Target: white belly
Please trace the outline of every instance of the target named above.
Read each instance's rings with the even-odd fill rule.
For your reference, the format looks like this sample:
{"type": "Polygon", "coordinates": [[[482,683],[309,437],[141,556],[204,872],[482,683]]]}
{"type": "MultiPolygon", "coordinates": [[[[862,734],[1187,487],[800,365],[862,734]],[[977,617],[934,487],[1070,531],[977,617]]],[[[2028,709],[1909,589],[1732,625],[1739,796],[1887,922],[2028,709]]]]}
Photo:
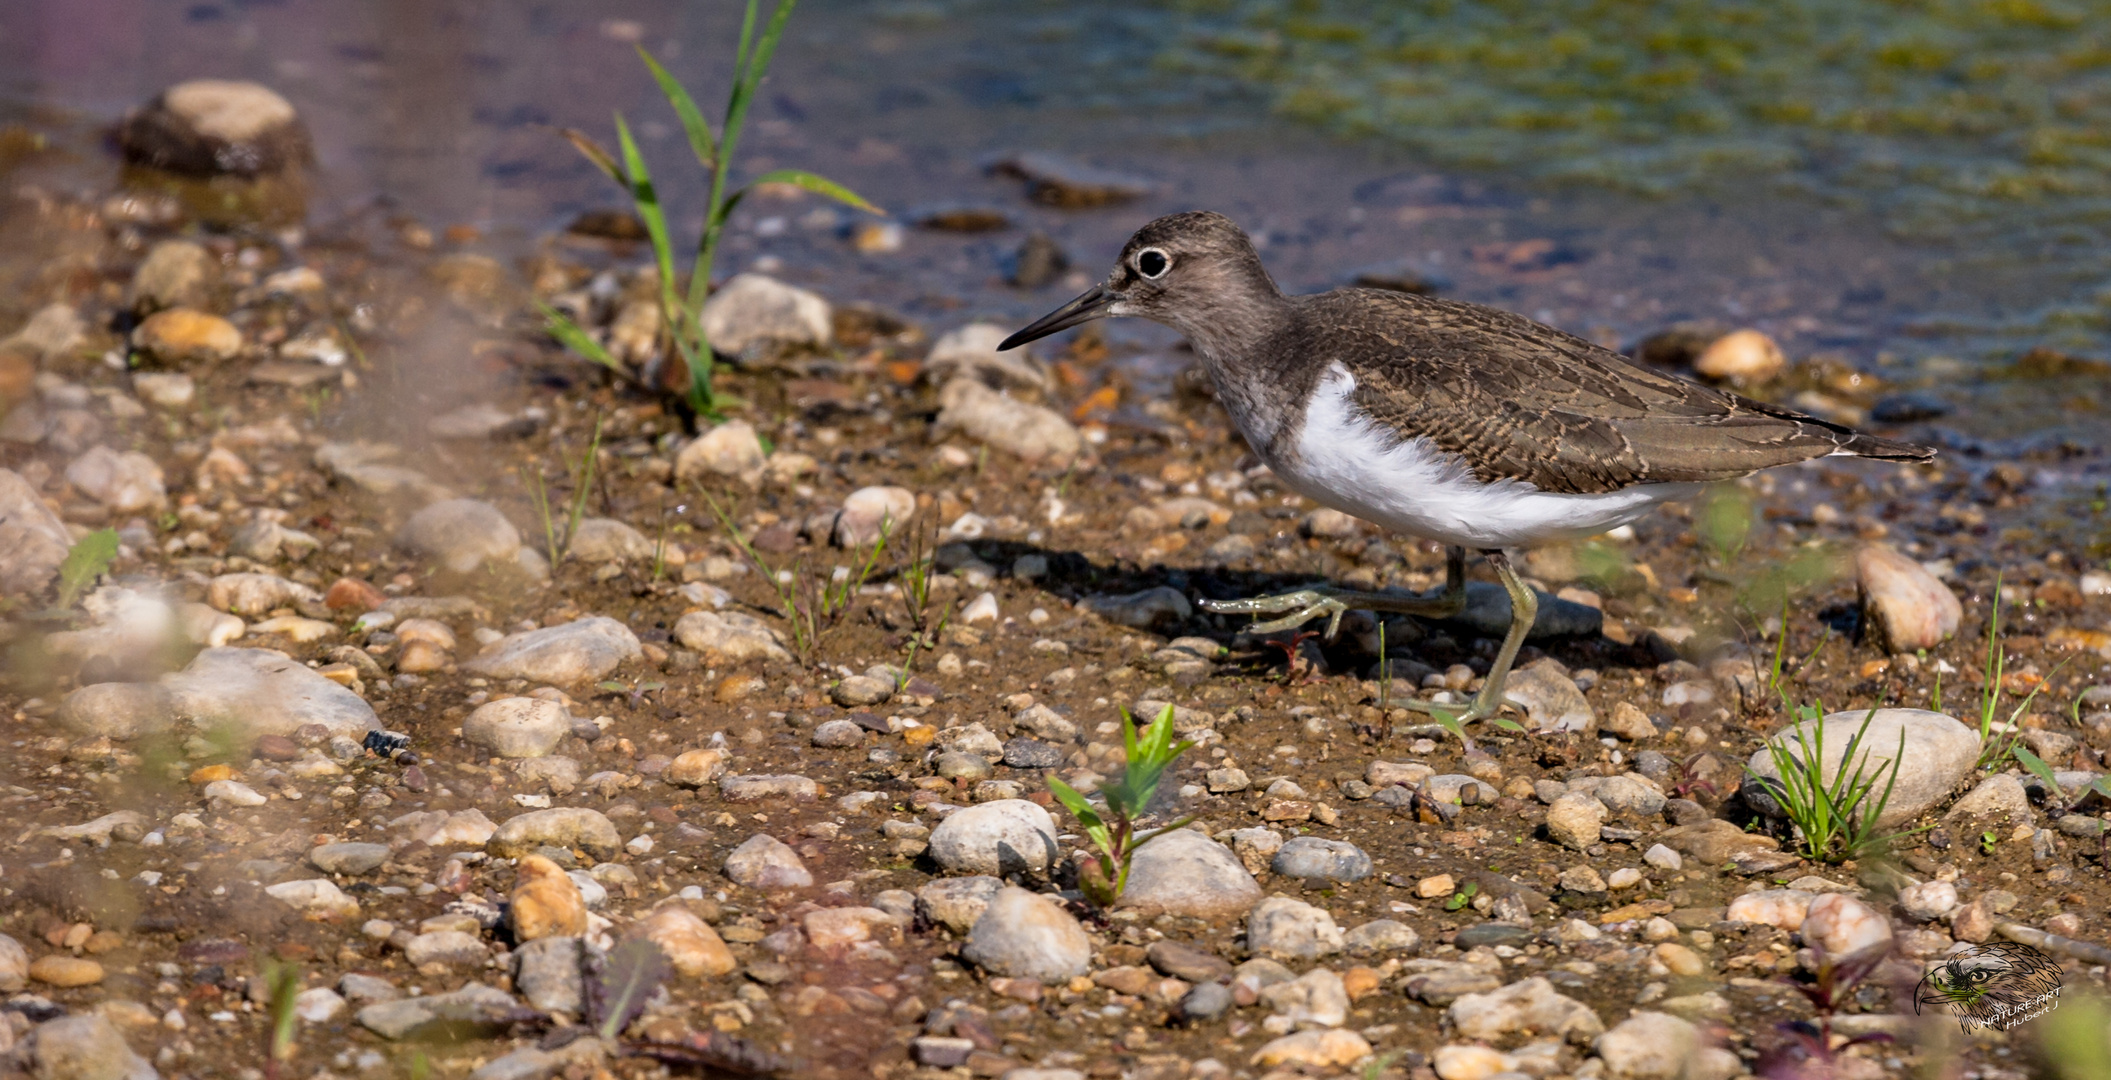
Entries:
{"type": "Polygon", "coordinates": [[[1693,483],[1650,484],[1602,494],[1550,494],[1522,481],[1481,482],[1458,457],[1441,452],[1426,439],[1402,440],[1358,412],[1350,398],[1356,380],[1344,367],[1335,363],[1317,385],[1296,444],[1296,460],[1270,464],[1291,488],[1319,503],[1395,530],[1447,544],[1479,549],[1524,547],[1548,541],[1589,537],[1635,520],[1663,501],[1693,496],[1703,485],[1693,483]]]}

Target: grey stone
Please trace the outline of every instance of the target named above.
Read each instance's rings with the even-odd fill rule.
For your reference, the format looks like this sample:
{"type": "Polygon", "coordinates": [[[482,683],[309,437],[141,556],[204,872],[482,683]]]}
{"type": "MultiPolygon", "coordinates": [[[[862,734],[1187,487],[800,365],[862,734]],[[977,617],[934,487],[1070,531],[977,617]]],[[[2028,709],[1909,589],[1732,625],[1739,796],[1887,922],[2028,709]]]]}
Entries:
{"type": "Polygon", "coordinates": [[[1261,1001],[1294,1027],[1339,1027],[1346,1021],[1349,1004],[1348,996],[1340,975],[1325,968],[1316,968],[1292,980],[1267,987],[1260,992],[1261,1001]]]}
{"type": "Polygon", "coordinates": [[[506,697],[480,704],[461,724],[462,738],[473,745],[481,747],[502,758],[539,758],[550,754],[570,732],[574,720],[563,704],[540,698],[506,697]]]}
{"type": "Polygon", "coordinates": [[[1420,936],[1413,928],[1395,920],[1381,919],[1366,923],[1349,930],[1344,936],[1344,949],[1353,955],[1368,955],[1387,952],[1412,952],[1420,946],[1420,936]]]}
{"type": "Polygon", "coordinates": [[[266,734],[289,735],[305,725],[318,724],[333,734],[358,739],[381,727],[372,707],[359,695],[275,650],[222,647],[201,650],[182,671],[163,677],[162,686],[175,713],[203,727],[233,725],[250,738],[266,734]]]}
{"type": "Polygon", "coordinates": [[[1600,841],[1602,825],[1607,815],[1607,808],[1592,795],[1576,792],[1562,794],[1549,806],[1546,817],[1546,827],[1550,836],[1558,843],[1574,850],[1583,850],[1600,841]]]}
{"type": "Polygon", "coordinates": [[[831,698],[839,705],[849,708],[872,706],[883,703],[893,696],[895,686],[887,680],[867,675],[853,675],[840,680],[831,691],[831,698]]]}
{"type": "Polygon", "coordinates": [[[33,1076],[38,1080],[157,1080],[158,1074],[150,1064],[131,1050],[122,1034],[110,1020],[97,1013],[50,1019],[33,1030],[33,1076]]]}
{"type": "Polygon", "coordinates": [[[2003,773],[1989,776],[1956,802],[1945,815],[1945,820],[1994,821],[2004,820],[2014,824],[2035,824],[2036,817],[2023,784],[2015,775],[2003,773]]]}
{"type": "Polygon", "coordinates": [[[764,350],[788,346],[821,348],[832,342],[832,308],[821,296],[758,273],[741,273],[717,288],[703,307],[701,326],[713,350],[726,356],[738,357],[764,350]]]}
{"type": "Polygon", "coordinates": [[[644,653],[636,636],[620,622],[603,616],[592,616],[568,623],[510,635],[486,647],[477,657],[461,666],[467,672],[502,679],[517,678],[563,685],[576,685],[604,678],[625,661],[640,659],[644,653]]]}
{"type": "Polygon", "coordinates": [[[1531,937],[1531,929],[1512,923],[1489,921],[1462,928],[1454,936],[1454,945],[1463,950],[1484,946],[1493,946],[1506,944],[1521,945],[1531,937]]]}
{"type": "Polygon", "coordinates": [[[944,925],[961,935],[967,933],[987,908],[990,902],[1005,886],[1000,878],[984,875],[941,879],[929,882],[916,892],[917,909],[933,923],[944,925]]]}
{"type": "Polygon", "coordinates": [[[1345,883],[1360,881],[1373,873],[1373,862],[1369,855],[1352,843],[1309,836],[1300,836],[1288,840],[1272,859],[1272,872],[1285,877],[1302,879],[1315,878],[1345,883]]]}
{"type": "Polygon", "coordinates": [[[566,560],[593,563],[622,562],[647,563],[654,558],[655,544],[632,526],[614,519],[591,517],[582,519],[568,540],[566,547],[566,560]]]}
{"type": "Polygon", "coordinates": [[[1596,1051],[1605,1064],[1607,1075],[1617,1080],[1685,1080],[1693,1075],[1691,1068],[1701,1047],[1698,1030],[1686,1020],[1661,1012],[1645,1011],[1634,1013],[1596,1040],[1596,1051]]]}
{"type": "Polygon", "coordinates": [[[882,535],[901,535],[900,531],[917,513],[917,501],[913,492],[899,486],[868,486],[854,491],[847,495],[831,529],[831,540],[838,548],[863,549],[872,547],[882,535]]]}
{"type": "Polygon", "coordinates": [[[1003,743],[1002,758],[1004,764],[1013,768],[1042,770],[1060,767],[1066,758],[1061,748],[1030,738],[1022,736],[1013,738],[1003,743]]]}
{"type": "Polygon", "coordinates": [[[1149,963],[1161,973],[1186,980],[1192,983],[1201,983],[1224,980],[1232,975],[1232,966],[1216,954],[1203,948],[1170,939],[1161,939],[1147,948],[1146,953],[1149,963]]]}
{"type": "Polygon", "coordinates": [[[56,574],[74,541],[63,521],[47,507],[26,480],[12,470],[0,469],[0,595],[29,596],[39,592],[56,574]]]}
{"type": "Polygon", "coordinates": [[[176,719],[174,700],[162,686],[152,683],[96,683],[73,690],[61,702],[57,719],[69,729],[83,734],[128,739],[167,729],[176,719]]]}
{"type": "Polygon", "coordinates": [[[1183,828],[1159,835],[1135,851],[1127,887],[1117,906],[1148,917],[1165,914],[1214,920],[1243,916],[1261,899],[1261,888],[1234,852],[1200,832],[1183,828]]]}
{"type": "Polygon", "coordinates": [[[582,850],[599,862],[614,859],[622,848],[622,841],[612,821],[600,811],[579,807],[564,807],[529,812],[512,817],[498,827],[485,845],[488,852],[497,857],[512,858],[531,853],[544,846],[582,850]]]}
{"type": "Polygon", "coordinates": [[[924,362],[924,376],[934,384],[942,384],[957,376],[974,377],[995,388],[1010,387],[1040,391],[1049,389],[1048,374],[1024,347],[1000,353],[996,348],[1011,332],[1005,327],[987,322],[977,322],[949,331],[937,340],[924,362]]]}
{"type": "MultiPolygon", "coordinates": [[[[1881,709],[1835,712],[1824,717],[1818,730],[1805,723],[1770,735],[1769,743],[1786,747],[1801,761],[1806,755],[1803,744],[1822,735],[1824,755],[1820,772],[1824,785],[1833,785],[1864,718],[1870,723],[1848,772],[1863,768],[1865,778],[1876,777],[1879,791],[1891,781],[1891,759],[1898,754],[1902,736],[1905,751],[1891,796],[1877,822],[1877,828],[1890,828],[1907,822],[1938,804],[1976,764],[1980,749],[1977,733],[1950,716],[1919,709],[1881,709]]],[[[1741,790],[1743,801],[1771,817],[1786,816],[1765,783],[1748,776],[1741,790]]],[[[1751,756],[1748,767],[1761,776],[1777,780],[1780,776],[1770,753],[1764,747],[1751,756]]]]}
{"type": "Polygon", "coordinates": [[[675,638],[685,647],[699,653],[705,663],[736,663],[753,659],[787,662],[792,659],[779,634],[761,619],[743,612],[733,611],[694,611],[681,616],[674,629],[675,638]]]}
{"type": "Polygon", "coordinates": [[[1857,583],[1870,624],[1892,653],[1904,653],[1932,647],[1956,633],[1963,614],[1958,596],[1918,562],[1883,544],[1866,544],[1856,552],[1857,583]]]}
{"type": "Polygon", "coordinates": [[[439,964],[449,966],[481,966],[489,954],[484,944],[476,935],[456,930],[442,930],[415,935],[404,947],[405,958],[415,967],[422,967],[428,964],[439,964]]]}
{"type": "Polygon", "coordinates": [[[1017,713],[1013,718],[1013,723],[1016,728],[1028,734],[1056,744],[1074,743],[1078,733],[1077,725],[1053,709],[1043,704],[1035,704],[1017,713]]]}
{"type": "MultiPolygon", "coordinates": [[[[534,1046],[525,1046],[504,1054],[481,1065],[469,1073],[469,1080],[549,1080],[563,1072],[570,1059],[558,1053],[543,1050],[534,1046]]],[[[584,1039],[570,1045],[574,1048],[592,1040],[584,1039]]]]}
{"type": "Polygon", "coordinates": [[[1046,871],[1059,858],[1054,821],[1045,809],[1027,800],[1007,799],[977,805],[951,814],[932,831],[928,855],[948,872],[1008,876],[1019,873],[1046,871]]]}
{"type": "Polygon", "coordinates": [[[726,858],[723,869],[729,879],[742,886],[769,891],[804,888],[813,884],[813,878],[796,852],[787,845],[766,834],[756,834],[735,848],[726,858]]]}
{"type": "Polygon", "coordinates": [[[1546,977],[1531,977],[1489,993],[1464,995],[1447,1008],[1447,1018],[1459,1033],[1468,1038],[1494,1041],[1512,1033],[1525,1031],[1562,1038],[1573,1044],[1586,1045],[1605,1031],[1601,1019],[1588,1005],[1557,993],[1546,977]]]}
{"type": "Polygon", "coordinates": [[[824,748],[846,748],[859,746],[864,742],[866,731],[855,722],[843,719],[828,720],[815,728],[810,740],[814,746],[824,748]]]}
{"type": "Polygon", "coordinates": [[[1598,800],[1614,816],[1631,820],[1654,818],[1662,812],[1667,800],[1660,790],[1625,775],[1599,778],[1579,778],[1569,783],[1568,790],[1590,795],[1598,800]]]}
{"type": "Polygon", "coordinates": [[[1248,948],[1258,956],[1282,960],[1311,960],[1338,953],[1344,948],[1344,935],[1329,913],[1317,907],[1286,897],[1273,896],[1262,900],[1253,907],[1247,918],[1248,948]]]}
{"type": "Polygon", "coordinates": [[[1504,699],[1525,708],[1532,727],[1539,731],[1570,731],[1587,735],[1595,733],[1598,723],[1594,710],[1574,681],[1552,659],[1543,659],[1514,670],[1504,685],[1504,699]]]}
{"type": "Polygon", "coordinates": [[[323,597],[314,589],[274,574],[251,572],[218,575],[207,584],[206,603],[214,609],[238,615],[261,616],[276,608],[316,603],[323,597]]]}
{"type": "Polygon", "coordinates": [[[473,402],[434,417],[427,424],[427,432],[437,439],[457,441],[515,438],[523,438],[537,432],[549,418],[547,412],[539,407],[530,407],[517,412],[510,412],[488,402],[473,402]]]}
{"type": "Polygon", "coordinates": [[[355,1014],[356,1022],[386,1039],[398,1041],[412,1036],[427,1024],[443,1021],[455,1024],[498,1026],[519,1006],[510,994],[472,981],[453,992],[414,998],[400,998],[368,1005],[355,1014]]]}
{"type": "Polygon", "coordinates": [[[471,499],[449,499],[433,503],[412,515],[401,529],[400,540],[404,547],[457,573],[471,573],[486,564],[501,565],[514,564],[522,545],[519,532],[503,513],[489,503],[471,499]]]}
{"type": "Polygon", "coordinates": [[[1085,609],[1114,624],[1141,630],[1153,630],[1176,627],[1188,621],[1193,615],[1192,605],[1181,591],[1168,586],[1158,586],[1140,592],[1123,595],[1099,595],[1086,598],[1081,604],[1085,609]]]}
{"type": "Polygon", "coordinates": [[[311,864],[327,873],[355,876],[371,872],[387,860],[391,850],[384,844],[353,842],[339,842],[321,845],[310,850],[307,857],[311,864]]]}
{"type": "Polygon", "coordinates": [[[1032,462],[1047,461],[1060,466],[1082,453],[1083,439],[1075,427],[1059,413],[1045,407],[1018,401],[971,378],[955,378],[941,391],[941,409],[932,430],[934,439],[956,429],[970,438],[1032,462]]]}
{"type": "Polygon", "coordinates": [[[86,451],[67,466],[64,476],[77,489],[116,513],[138,513],[158,508],[167,503],[162,468],[152,458],[137,452],[116,452],[100,445],[86,451]]]}
{"type": "Polygon", "coordinates": [[[719,778],[720,794],[730,802],[750,802],[773,798],[787,798],[799,801],[810,801],[818,796],[818,785],[808,777],[796,775],[730,775],[719,778]]]}
{"type": "Polygon", "coordinates": [[[31,961],[25,949],[17,940],[7,934],[0,934],[0,992],[11,993],[21,991],[26,985],[31,961]]]}
{"type": "Polygon", "coordinates": [[[515,987],[531,1005],[546,1012],[580,1015],[583,1011],[584,989],[581,965],[582,944],[579,938],[556,936],[530,941],[515,948],[515,987]]]}
{"type": "Polygon", "coordinates": [[[1071,914],[1046,898],[1018,887],[1002,888],[970,930],[961,956],[993,974],[1036,979],[1046,984],[1060,984],[1090,971],[1093,942],[1071,914]]]}
{"type": "MultiPolygon", "coordinates": [[[[1601,632],[1604,616],[1598,608],[1554,597],[1536,591],[1537,615],[1526,640],[1537,641],[1567,636],[1594,636],[1601,632]]],[[[1466,606],[1448,622],[1484,637],[1499,639],[1507,633],[1512,617],[1510,600],[1507,590],[1499,584],[1484,582],[1468,582],[1466,606]]]]}
{"type": "Polygon", "coordinates": [[[1196,984],[1182,1000],[1180,1005],[1181,1013],[1189,1019],[1200,1020],[1212,1019],[1230,1010],[1234,1003],[1232,992],[1228,986],[1219,982],[1205,982],[1196,984]]]}
{"type": "Polygon", "coordinates": [[[118,142],[128,163],[164,171],[203,177],[223,175],[248,178],[300,169],[313,157],[310,141],[296,110],[278,93],[258,83],[237,80],[195,79],[172,85],[147,104],[128,113],[118,130],[118,142]]]}
{"type": "Polygon", "coordinates": [[[453,493],[415,470],[394,463],[404,453],[399,447],[362,441],[325,443],[317,449],[314,459],[319,469],[338,480],[383,498],[403,497],[428,502],[450,499],[453,493]]]}

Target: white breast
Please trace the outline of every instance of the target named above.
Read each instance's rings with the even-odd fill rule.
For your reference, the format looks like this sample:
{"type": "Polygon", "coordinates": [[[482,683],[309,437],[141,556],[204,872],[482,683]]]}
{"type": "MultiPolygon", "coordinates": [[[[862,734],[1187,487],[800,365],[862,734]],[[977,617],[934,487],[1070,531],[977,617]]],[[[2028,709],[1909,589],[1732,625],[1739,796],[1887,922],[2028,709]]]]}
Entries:
{"type": "Polygon", "coordinates": [[[1357,382],[1341,364],[1335,362],[1317,385],[1296,441],[1296,460],[1270,463],[1290,487],[1320,503],[1392,529],[1444,543],[1478,549],[1508,548],[1595,535],[1636,519],[1663,501],[1692,496],[1702,485],[1692,483],[1649,484],[1601,494],[1549,494],[1528,483],[1508,479],[1485,484],[1456,456],[1440,451],[1425,438],[1403,440],[1358,411],[1350,396],[1357,382]]]}

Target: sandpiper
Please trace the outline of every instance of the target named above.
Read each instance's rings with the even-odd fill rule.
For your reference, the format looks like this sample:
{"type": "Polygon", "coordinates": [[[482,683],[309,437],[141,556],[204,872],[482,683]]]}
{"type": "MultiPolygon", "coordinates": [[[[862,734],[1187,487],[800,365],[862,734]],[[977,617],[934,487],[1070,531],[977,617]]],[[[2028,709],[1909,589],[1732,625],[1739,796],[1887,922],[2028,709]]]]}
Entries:
{"type": "Polygon", "coordinates": [[[1935,452],[1643,368],[1592,342],[1499,309],[1412,294],[1353,288],[1291,297],[1279,291],[1243,230],[1221,213],[1193,212],[1157,218],[1132,235],[1107,280],[1002,342],[1005,350],[1099,317],[1137,316],[1169,325],[1192,343],[1231,418],[1256,454],[1292,489],[1324,506],[1448,546],[1447,584],[1427,597],[1321,586],[1241,601],[1203,601],[1208,611],[1282,616],[1251,628],[1272,633],[1327,615],[1330,638],[1346,610],[1361,609],[1443,618],[1464,607],[1464,549],[1482,551],[1511,598],[1512,622],[1480,692],[1468,703],[1398,702],[1465,722],[1497,715],[1507,674],[1537,614],[1537,601],[1511,564],[1505,549],[1596,535],[1638,518],[1661,502],[1692,497],[1703,485],[1821,456],[1840,455],[1923,462],[1935,452]]]}

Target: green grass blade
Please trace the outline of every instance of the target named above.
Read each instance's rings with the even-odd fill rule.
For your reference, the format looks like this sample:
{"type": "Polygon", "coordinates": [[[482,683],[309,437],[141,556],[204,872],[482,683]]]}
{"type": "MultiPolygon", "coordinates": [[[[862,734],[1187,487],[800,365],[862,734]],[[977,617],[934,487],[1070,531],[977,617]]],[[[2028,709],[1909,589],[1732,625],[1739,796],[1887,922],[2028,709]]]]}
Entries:
{"type": "Polygon", "coordinates": [[[637,51],[680,120],[693,152],[706,170],[715,170],[718,166],[718,146],[717,141],[688,91],[643,46],[638,46],[637,51]]]}
{"type": "Polygon", "coordinates": [[[757,0],[748,0],[739,36],[734,67],[735,84],[744,79],[751,47],[755,22],[759,4],[757,0]]]}
{"type": "Polygon", "coordinates": [[[629,187],[628,182],[613,156],[588,135],[576,129],[564,128],[559,131],[581,154],[620,186],[629,187]]]}
{"type": "Polygon", "coordinates": [[[59,605],[62,609],[71,608],[93,583],[105,573],[118,556],[121,538],[114,529],[104,528],[85,535],[71,546],[59,569],[60,582],[59,605]]]}
{"type": "Polygon", "coordinates": [[[664,210],[660,203],[648,168],[625,121],[619,113],[615,118],[625,171],[635,206],[648,232],[658,271],[663,318],[670,330],[674,328],[676,310],[673,259],[664,210]]]}
{"type": "Polygon", "coordinates": [[[781,169],[764,173],[750,181],[747,188],[766,183],[779,183],[788,184],[822,195],[858,209],[877,214],[885,213],[880,208],[838,183],[805,170],[781,169]]]}
{"type": "Polygon", "coordinates": [[[2046,783],[2055,796],[2064,799],[2065,794],[2051,767],[2033,752],[2021,746],[2013,746],[2010,751],[2016,760],[2037,777],[2046,783]]]}
{"type": "Polygon", "coordinates": [[[563,346],[596,363],[622,374],[627,374],[623,365],[586,331],[564,313],[538,300],[536,306],[545,319],[545,330],[563,346]]]}

